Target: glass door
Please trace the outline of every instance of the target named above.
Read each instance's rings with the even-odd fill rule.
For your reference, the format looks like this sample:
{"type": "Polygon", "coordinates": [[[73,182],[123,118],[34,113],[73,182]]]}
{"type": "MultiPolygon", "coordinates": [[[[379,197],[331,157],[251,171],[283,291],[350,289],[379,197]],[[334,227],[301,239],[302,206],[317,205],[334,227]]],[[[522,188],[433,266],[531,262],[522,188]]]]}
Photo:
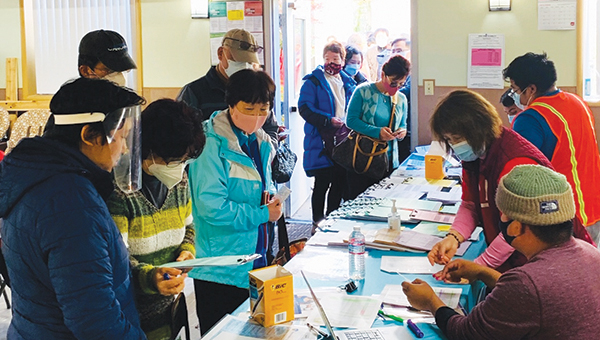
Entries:
{"type": "Polygon", "coordinates": [[[299,0],[265,0],[265,12],[270,11],[270,22],[264,25],[269,28],[265,30],[266,40],[271,46],[266,46],[266,52],[270,54],[271,65],[266,65],[267,72],[271,75],[278,86],[278,91],[275,104],[276,112],[278,119],[289,131],[289,135],[286,141],[299,158],[290,182],[286,184],[292,191],[289,201],[285,206],[285,216],[293,216],[307,200],[311,194],[311,179],[307,178],[303,169],[303,153],[304,121],[300,116],[297,109],[297,102],[303,75],[307,74],[306,57],[309,52],[305,47],[311,45],[307,43],[306,22],[307,15],[306,11],[300,10],[298,6],[299,0]]]}

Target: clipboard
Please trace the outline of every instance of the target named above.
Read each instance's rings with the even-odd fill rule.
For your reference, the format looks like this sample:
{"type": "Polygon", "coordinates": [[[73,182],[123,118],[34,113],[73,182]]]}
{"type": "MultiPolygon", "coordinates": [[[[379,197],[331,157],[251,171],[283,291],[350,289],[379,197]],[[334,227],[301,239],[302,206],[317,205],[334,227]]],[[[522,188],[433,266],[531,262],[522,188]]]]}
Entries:
{"type": "Polygon", "coordinates": [[[164,267],[181,269],[188,268],[192,268],[210,266],[235,266],[242,265],[253,262],[255,260],[263,256],[259,254],[252,254],[250,255],[234,255],[222,256],[210,257],[198,258],[190,260],[166,263],[157,267],[164,267]]]}

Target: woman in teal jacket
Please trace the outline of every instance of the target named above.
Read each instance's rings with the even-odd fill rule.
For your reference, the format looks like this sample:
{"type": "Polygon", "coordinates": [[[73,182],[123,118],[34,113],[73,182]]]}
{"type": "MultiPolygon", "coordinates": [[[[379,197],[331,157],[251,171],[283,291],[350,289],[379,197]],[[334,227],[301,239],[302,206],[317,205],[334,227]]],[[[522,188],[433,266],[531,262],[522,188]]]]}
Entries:
{"type": "Polygon", "coordinates": [[[348,193],[349,199],[354,199],[371,185],[388,176],[393,170],[399,166],[398,155],[398,145],[397,140],[402,140],[406,135],[407,100],[404,94],[400,93],[398,89],[402,88],[410,72],[410,61],[399,55],[391,57],[383,66],[380,80],[373,83],[364,83],[357,87],[349,103],[347,115],[347,123],[348,127],[364,135],[384,141],[388,141],[389,171],[383,178],[376,179],[351,171],[347,172],[348,193]],[[389,126],[390,119],[393,119],[391,130],[389,126]],[[391,117],[393,107],[395,116],[391,117]]]}
{"type": "Polygon", "coordinates": [[[231,313],[248,298],[248,271],[267,265],[265,258],[268,238],[266,223],[278,220],[281,215],[281,203],[277,200],[265,200],[263,192],[274,193],[270,165],[275,153],[269,137],[261,128],[273,105],[275,86],[270,77],[262,71],[242,70],[231,76],[227,85],[225,98],[228,108],[214,113],[204,124],[206,139],[205,151],[189,166],[189,180],[193,203],[192,212],[196,229],[196,257],[205,257],[259,253],[264,257],[250,264],[233,267],[210,267],[193,269],[188,275],[194,279],[198,315],[202,334],[206,332],[227,313],[231,313]]]}

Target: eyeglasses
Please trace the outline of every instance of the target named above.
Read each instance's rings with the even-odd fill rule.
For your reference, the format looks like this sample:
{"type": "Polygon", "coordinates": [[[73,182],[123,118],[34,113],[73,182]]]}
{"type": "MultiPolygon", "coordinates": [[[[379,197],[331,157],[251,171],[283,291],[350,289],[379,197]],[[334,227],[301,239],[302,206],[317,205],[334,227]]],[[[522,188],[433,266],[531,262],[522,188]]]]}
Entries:
{"type": "Polygon", "coordinates": [[[226,37],[224,40],[223,45],[233,47],[240,50],[248,51],[258,53],[262,52],[264,48],[260,46],[251,44],[245,41],[240,40],[232,38],[226,37]],[[231,45],[225,45],[225,40],[230,40],[232,41],[231,45]]]}
{"type": "MultiPolygon", "coordinates": [[[[165,159],[165,166],[168,168],[175,168],[183,164],[185,165],[190,159],[186,153],[181,160],[172,161],[168,162],[167,163],[165,159]]],[[[153,153],[151,153],[152,160],[154,164],[156,164],[154,158],[153,153]]]]}
{"type": "MultiPolygon", "coordinates": [[[[522,94],[524,90],[519,89],[515,90],[516,89],[511,88],[509,93],[507,94],[511,97],[515,96],[513,95],[516,94],[522,94]]],[[[525,90],[527,88],[526,86],[525,90]]]]}
{"type": "Polygon", "coordinates": [[[406,81],[400,81],[392,82],[389,77],[390,76],[386,76],[390,85],[390,87],[394,88],[399,87],[404,87],[404,86],[406,83],[406,81]]]}

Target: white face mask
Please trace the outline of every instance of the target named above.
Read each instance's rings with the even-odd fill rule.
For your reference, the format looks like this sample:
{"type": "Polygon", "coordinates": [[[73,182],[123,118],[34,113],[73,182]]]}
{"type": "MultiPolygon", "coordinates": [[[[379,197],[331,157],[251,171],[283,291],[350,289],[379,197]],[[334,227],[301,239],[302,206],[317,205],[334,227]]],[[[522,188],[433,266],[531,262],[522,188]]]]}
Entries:
{"type": "Polygon", "coordinates": [[[512,123],[513,122],[516,115],[508,115],[508,120],[511,125],[512,123]]]}
{"type": "Polygon", "coordinates": [[[182,181],[183,175],[185,168],[185,163],[181,163],[175,166],[168,166],[164,164],[156,164],[153,159],[153,164],[148,167],[149,172],[161,182],[169,189],[173,188],[177,184],[182,181]]]}
{"type": "Polygon", "coordinates": [[[233,61],[228,59],[228,66],[225,70],[225,74],[226,73],[228,77],[230,77],[235,73],[241,70],[248,69],[252,69],[253,65],[250,63],[233,61]]]}
{"type": "Polygon", "coordinates": [[[125,87],[127,83],[126,79],[123,73],[124,72],[114,72],[109,74],[102,78],[113,82],[122,87],[125,87]]]}

